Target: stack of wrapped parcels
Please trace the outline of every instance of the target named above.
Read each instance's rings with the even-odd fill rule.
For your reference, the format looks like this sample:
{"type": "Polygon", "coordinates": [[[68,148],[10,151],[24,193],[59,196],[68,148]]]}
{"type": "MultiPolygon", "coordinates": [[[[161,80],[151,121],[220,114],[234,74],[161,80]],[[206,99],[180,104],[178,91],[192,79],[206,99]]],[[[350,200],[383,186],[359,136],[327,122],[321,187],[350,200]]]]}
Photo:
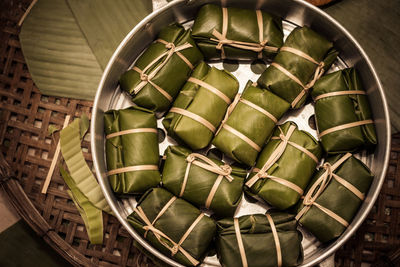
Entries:
{"type": "Polygon", "coordinates": [[[303,261],[302,238],[298,225],[307,230],[322,242],[329,242],[340,236],[350,224],[367,194],[374,177],[368,167],[352,154],[364,150],[370,151],[378,144],[368,98],[355,68],[349,68],[325,74],[339,55],[331,42],[307,27],[297,27],[283,40],[282,20],[261,10],[249,10],[208,4],[201,7],[191,30],[175,24],[165,27],[135,62],[134,66],[120,77],[120,88],[130,96],[134,105],[125,109],[107,111],[104,116],[106,139],[106,157],[110,186],[119,197],[132,195],[140,197],[133,212],[127,219],[134,229],[155,248],[183,265],[196,266],[214,250],[222,266],[296,266],[303,261]],[[209,66],[204,60],[267,60],[270,64],[256,82],[248,81],[242,93],[239,93],[239,82],[230,72],[209,66]],[[291,121],[279,123],[285,114],[308,103],[311,99],[314,105],[318,140],[291,121]],[[265,213],[235,216],[244,195],[274,207],[265,213]],[[157,122],[160,117],[169,139],[178,144],[169,146],[160,158],[157,122]],[[207,153],[213,144],[219,153],[207,153]]]}

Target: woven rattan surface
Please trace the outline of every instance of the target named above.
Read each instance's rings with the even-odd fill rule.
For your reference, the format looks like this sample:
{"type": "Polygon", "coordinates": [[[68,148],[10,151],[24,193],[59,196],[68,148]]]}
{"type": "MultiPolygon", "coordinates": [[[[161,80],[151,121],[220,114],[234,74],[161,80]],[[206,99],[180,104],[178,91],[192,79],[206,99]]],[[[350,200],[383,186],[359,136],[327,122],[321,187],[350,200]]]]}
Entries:
{"type": "MultiPolygon", "coordinates": [[[[19,29],[16,24],[30,3],[30,0],[26,1],[2,1],[0,9],[2,13],[0,55],[0,136],[1,150],[14,171],[24,191],[19,190],[17,184],[11,181],[4,185],[21,215],[48,243],[74,265],[129,266],[152,266],[151,262],[133,246],[133,240],[114,217],[104,214],[105,236],[103,245],[90,245],[83,221],[66,191],[67,188],[56,167],[47,195],[40,192],[57,146],[58,136],[53,139],[47,135],[49,125],[53,124],[62,127],[66,115],[73,117],[79,116],[83,113],[90,114],[92,102],[63,98],[50,97],[42,95],[34,84],[25,63],[18,39],[19,29]]],[[[90,144],[85,140],[82,145],[86,149],[85,158],[90,162],[90,144]]]]}
{"type": "MultiPolygon", "coordinates": [[[[52,124],[62,127],[66,115],[76,117],[84,113],[90,115],[92,102],[53,97],[42,95],[33,83],[23,57],[18,38],[19,28],[16,24],[32,0],[20,0],[18,1],[0,1],[1,18],[0,27],[0,137],[1,151],[15,172],[17,179],[3,182],[3,186],[7,191],[13,204],[21,215],[36,232],[59,253],[73,264],[87,266],[93,265],[108,266],[153,266],[151,260],[135,248],[133,240],[114,217],[104,214],[105,232],[104,245],[89,245],[88,237],[81,218],[73,203],[66,192],[67,188],[56,167],[47,195],[40,193],[57,145],[58,135],[54,140],[47,135],[48,126],[52,124]]],[[[400,134],[394,134],[392,140],[392,147],[389,171],[381,192],[375,206],[354,237],[336,253],[337,266],[361,266],[362,262],[372,263],[396,247],[400,246],[400,134]]],[[[83,145],[86,149],[85,157],[90,162],[90,144],[84,140],[83,145]]]]}

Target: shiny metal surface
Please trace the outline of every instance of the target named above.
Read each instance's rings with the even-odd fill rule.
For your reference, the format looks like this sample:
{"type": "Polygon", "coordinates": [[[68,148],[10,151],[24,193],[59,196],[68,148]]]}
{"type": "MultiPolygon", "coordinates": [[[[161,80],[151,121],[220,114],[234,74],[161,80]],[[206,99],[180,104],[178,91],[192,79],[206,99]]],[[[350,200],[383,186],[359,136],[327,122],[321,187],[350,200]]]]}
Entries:
{"type": "MultiPolygon", "coordinates": [[[[370,61],[364,51],[349,33],[333,19],[315,7],[303,1],[283,0],[270,0],[266,1],[256,0],[225,0],[226,5],[250,8],[260,8],[283,18],[287,21],[284,25],[286,36],[295,25],[308,26],[334,42],[335,46],[340,52],[341,60],[337,61],[331,70],[341,69],[347,66],[355,66],[360,73],[371,103],[377,130],[379,144],[373,155],[360,154],[356,155],[361,159],[371,168],[375,175],[375,179],[367,196],[359,211],[349,227],[340,238],[333,242],[322,245],[311,235],[302,229],[305,238],[302,244],[305,252],[305,260],[301,266],[312,266],[322,261],[331,255],[355,232],[367,215],[378,195],[384,179],[388,162],[390,146],[390,128],[388,111],[386,102],[380,82],[370,61]]],[[[118,47],[105,70],[99,86],[94,105],[91,127],[91,140],[93,159],[98,179],[106,198],[119,220],[136,240],[149,251],[172,266],[182,266],[171,259],[163,255],[153,248],[130,227],[126,220],[136,202],[135,198],[123,199],[116,199],[110,187],[105,172],[103,117],[104,111],[113,108],[121,108],[131,105],[130,100],[118,88],[118,78],[134,61],[144,48],[154,40],[159,30],[166,25],[175,21],[189,25],[200,6],[206,3],[221,3],[216,0],[176,0],[162,7],[147,17],[132,30],[118,47]]],[[[300,128],[309,132],[315,136],[315,131],[308,125],[308,119],[314,112],[313,106],[310,104],[297,111],[292,111],[280,121],[294,120],[300,128]]],[[[256,80],[259,75],[252,72],[249,63],[240,65],[233,73],[239,79],[242,91],[245,82],[249,79],[256,80]]],[[[236,215],[240,215],[257,212],[263,212],[268,207],[243,201],[236,215]]],[[[218,266],[218,261],[215,256],[206,258],[203,266],[218,266]]],[[[167,139],[160,144],[161,154],[171,141],[167,139]]],[[[223,68],[223,63],[214,63],[216,67],[223,68]]],[[[157,121],[161,129],[161,121],[157,121]]]]}

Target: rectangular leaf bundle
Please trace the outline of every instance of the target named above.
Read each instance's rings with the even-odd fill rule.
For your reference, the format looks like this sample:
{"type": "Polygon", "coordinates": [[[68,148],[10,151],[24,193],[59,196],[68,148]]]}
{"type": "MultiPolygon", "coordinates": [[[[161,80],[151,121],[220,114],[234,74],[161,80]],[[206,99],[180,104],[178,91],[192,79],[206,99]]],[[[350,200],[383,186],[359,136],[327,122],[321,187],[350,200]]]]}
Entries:
{"type": "Polygon", "coordinates": [[[239,84],[236,78],[230,73],[224,70],[220,70],[215,68],[211,68],[204,63],[200,63],[196,68],[181,92],[163,121],[163,124],[171,137],[181,143],[188,145],[191,149],[196,150],[207,147],[211,141],[218,127],[223,119],[227,109],[238,91],[239,84]]]}
{"type": "Polygon", "coordinates": [[[280,212],[269,212],[264,215],[262,214],[248,215],[237,218],[229,218],[223,219],[217,222],[217,229],[218,233],[216,243],[218,257],[223,267],[240,267],[248,266],[255,267],[296,266],[302,262],[303,258],[303,252],[301,244],[302,237],[301,233],[297,230],[297,223],[293,215],[280,212]]]}
{"type": "MultiPolygon", "coordinates": [[[[190,82],[186,82],[182,88],[180,92],[173,103],[172,108],[176,107],[177,108],[185,108],[192,102],[194,97],[196,96],[197,92],[200,87],[198,84],[190,82]]],[[[200,80],[204,78],[208,73],[210,71],[211,67],[202,60],[195,68],[191,74],[190,78],[195,78],[200,80]]],[[[163,119],[162,123],[170,136],[175,139],[178,137],[173,135],[173,132],[167,130],[171,129],[171,125],[175,124],[177,119],[181,117],[177,114],[172,112],[168,112],[163,119]]]]}
{"type": "Polygon", "coordinates": [[[188,149],[178,146],[169,146],[165,153],[166,158],[164,166],[162,180],[163,186],[175,195],[184,199],[199,207],[204,207],[211,210],[219,217],[228,217],[233,215],[242,198],[242,188],[244,180],[247,175],[246,170],[233,166],[227,165],[221,161],[209,158],[197,153],[193,153],[188,149]]]}
{"type": "Polygon", "coordinates": [[[128,216],[127,220],[138,233],[148,240],[151,245],[159,251],[186,266],[195,266],[199,264],[207,254],[210,244],[214,237],[216,232],[216,226],[214,221],[199,210],[184,200],[176,197],[167,191],[161,188],[155,188],[149,190],[139,201],[133,213],[128,216]]]}
{"type": "Polygon", "coordinates": [[[226,116],[221,125],[212,143],[228,156],[237,161],[248,165],[253,166],[256,160],[258,154],[261,150],[267,139],[271,134],[277,122],[281,117],[290,107],[289,103],[272,93],[266,90],[255,86],[249,80],[242,95],[238,95],[228,109],[226,116]]]}
{"type": "Polygon", "coordinates": [[[306,27],[298,27],[291,32],[275,58],[273,63],[265,70],[258,80],[258,84],[264,88],[266,88],[284,99],[290,103],[292,108],[298,108],[304,105],[310,89],[314,84],[330,66],[335,60],[338,53],[334,48],[332,43],[312,30],[306,27]]]}
{"type": "Polygon", "coordinates": [[[185,30],[180,24],[172,24],[162,29],[158,35],[158,39],[154,41],[136,61],[134,67],[123,74],[120,79],[120,85],[122,90],[130,94],[134,103],[138,105],[157,112],[162,112],[167,110],[192,71],[194,67],[203,57],[201,53],[190,34],[190,30],[185,30]]]}
{"type": "Polygon", "coordinates": [[[117,194],[138,194],[143,193],[149,189],[158,185],[161,179],[158,168],[159,158],[159,153],[157,129],[157,123],[154,113],[146,109],[138,107],[132,107],[125,109],[107,111],[104,115],[104,119],[106,138],[106,155],[109,181],[112,188],[117,194]]]}
{"type": "Polygon", "coordinates": [[[363,147],[371,148],[378,143],[372,118],[372,114],[367,96],[356,70],[352,68],[349,68],[326,75],[316,82],[313,89],[312,96],[315,102],[315,110],[316,122],[319,133],[319,137],[323,147],[329,154],[351,152],[363,147]]]}
{"type": "Polygon", "coordinates": [[[341,154],[329,157],[324,165],[314,176],[307,190],[303,200],[298,207],[298,213],[296,217],[300,224],[316,236],[322,242],[327,242],[340,236],[348,226],[351,221],[358,210],[373,180],[374,176],[368,168],[364,164],[349,153],[345,154],[341,154]]]}
{"type": "Polygon", "coordinates": [[[226,8],[212,4],[207,4],[200,9],[195,20],[193,27],[192,35],[204,55],[206,59],[254,59],[275,56],[278,50],[283,44],[283,35],[282,20],[267,13],[260,10],[253,10],[230,7],[226,8]]]}
{"type": "Polygon", "coordinates": [[[309,133],[299,130],[294,122],[287,122],[277,127],[274,132],[270,140],[262,151],[257,160],[255,167],[245,183],[248,193],[258,196],[276,208],[283,210],[295,205],[302,195],[322,155],[322,150],[318,142],[309,133]]]}

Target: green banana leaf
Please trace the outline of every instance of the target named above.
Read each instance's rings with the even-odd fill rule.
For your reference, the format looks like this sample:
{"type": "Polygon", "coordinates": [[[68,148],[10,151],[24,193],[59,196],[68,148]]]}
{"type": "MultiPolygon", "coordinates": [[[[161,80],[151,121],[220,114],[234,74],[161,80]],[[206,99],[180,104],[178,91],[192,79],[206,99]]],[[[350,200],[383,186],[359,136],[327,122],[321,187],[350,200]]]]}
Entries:
{"type": "MultiPolygon", "coordinates": [[[[316,198],[315,202],[323,207],[332,211],[349,223],[350,223],[363,201],[333,177],[320,195],[316,198]]],[[[312,205],[310,209],[299,219],[299,223],[313,234],[322,242],[328,242],[340,236],[346,228],[346,227],[314,205],[312,205]]],[[[335,170],[332,172],[345,180],[359,190],[362,194],[366,195],[373,180],[374,176],[367,166],[353,156],[351,156],[335,170]]],[[[309,190],[325,171],[322,167],[313,177],[308,188],[304,193],[307,194],[309,190]]],[[[332,165],[343,157],[343,153],[329,157],[326,161],[332,165]]],[[[303,201],[299,201],[297,212],[300,212],[304,207],[303,201]]]]}
{"type": "MultiPolygon", "coordinates": [[[[229,116],[225,124],[231,127],[245,136],[255,143],[258,147],[262,148],[275,127],[276,123],[269,117],[258,110],[242,102],[238,103],[229,116]]],[[[228,156],[237,161],[248,165],[253,166],[260,151],[258,151],[247,142],[226,129],[222,127],[219,132],[212,141],[213,144],[228,156]]],[[[252,85],[250,80],[246,86],[242,95],[241,99],[248,101],[271,114],[277,121],[289,109],[290,104],[274,94],[264,89],[252,85]]]]}
{"type": "MultiPolygon", "coordinates": [[[[171,101],[151,84],[152,82],[166,91],[174,100],[177,95],[192,71],[188,64],[177,53],[173,53],[169,60],[166,53],[173,51],[173,46],[170,47],[162,42],[154,41],[137,60],[134,67],[138,68],[146,74],[150,76],[154,70],[154,77],[147,79],[151,82],[147,82],[140,91],[135,93],[135,90],[141,83],[146,81],[139,72],[133,69],[126,71],[120,78],[120,83],[121,89],[129,93],[132,97],[132,101],[138,105],[157,112],[162,112],[167,110],[171,104],[171,101]],[[156,60],[159,56],[160,59],[156,60]]],[[[182,55],[194,66],[203,59],[203,56],[192,38],[190,34],[190,30],[185,30],[180,24],[171,24],[160,31],[157,38],[173,44],[176,48],[190,43],[191,47],[178,51],[182,55]]]]}
{"type": "MultiPolygon", "coordinates": [[[[146,235],[147,225],[138,214],[138,208],[142,209],[145,215],[155,228],[162,232],[176,244],[180,241],[182,237],[199,216],[201,216],[201,211],[182,199],[177,198],[172,203],[159,218],[157,218],[159,213],[174,196],[163,188],[154,188],[145,193],[139,201],[137,208],[133,213],[128,216],[127,220],[137,232],[146,238],[153,247],[182,264],[188,266],[193,266],[197,265],[190,262],[180,249],[173,255],[171,255],[174,245],[171,241],[164,237],[157,238],[154,231],[149,230],[146,235]]],[[[187,237],[180,246],[184,250],[192,257],[200,263],[208,252],[210,244],[214,237],[216,232],[216,226],[214,220],[204,215],[197,224],[192,229],[187,237]]]]}
{"type": "MultiPolygon", "coordinates": [[[[301,51],[312,57],[316,62],[324,62],[324,69],[327,70],[336,59],[338,52],[334,49],[333,44],[322,36],[307,27],[298,27],[291,32],[284,43],[283,47],[290,47],[301,51]]],[[[258,83],[261,87],[266,88],[284,99],[291,104],[303,89],[300,85],[290,78],[280,70],[273,66],[269,66],[259,78],[258,83]]],[[[274,62],[280,65],[296,77],[305,85],[311,81],[317,68],[317,65],[293,53],[285,51],[280,51],[274,59],[274,62]]],[[[308,95],[307,93],[293,108],[298,108],[304,105],[308,95]]]]}
{"type": "MultiPolygon", "coordinates": [[[[190,86],[188,81],[181,92],[179,101],[172,107],[177,107],[184,109],[201,117],[209,122],[216,128],[219,126],[226,112],[228,105],[224,100],[212,92],[202,86],[190,86]]],[[[202,149],[209,145],[214,135],[212,131],[201,123],[183,115],[169,112],[163,122],[168,134],[179,142],[185,144],[194,150],[202,149]]],[[[192,77],[197,78],[206,83],[214,87],[227,96],[232,101],[238,91],[239,83],[235,77],[228,71],[216,69],[215,67],[210,68],[203,63],[196,68],[192,77]]]]}
{"type": "Polygon", "coordinates": [[[89,239],[92,244],[103,244],[103,219],[102,210],[93,205],[79,189],[72,178],[64,168],[60,165],[60,172],[64,180],[70,189],[67,191],[69,195],[75,204],[84,222],[89,239]]]}
{"type": "MultiPolygon", "coordinates": [[[[158,166],[159,160],[158,134],[153,132],[140,132],[121,135],[106,139],[106,155],[108,172],[119,168],[143,165],[152,165],[158,166]]],[[[118,110],[109,110],[104,115],[105,133],[108,135],[122,131],[141,128],[157,130],[157,123],[154,113],[143,108],[137,107],[129,107],[129,108],[118,110]]],[[[114,192],[118,194],[141,194],[145,192],[150,188],[157,186],[161,182],[160,172],[157,170],[139,170],[135,171],[130,171],[112,175],[108,177],[111,186],[114,192]]]]}
{"type": "MultiPolygon", "coordinates": [[[[218,41],[211,39],[217,39],[213,34],[214,29],[222,34],[222,7],[212,4],[206,4],[199,11],[194,22],[192,35],[207,60],[212,59],[217,59],[221,58],[221,51],[216,48],[218,41]]],[[[259,29],[255,10],[243,9],[230,7],[227,8],[228,18],[227,31],[226,38],[230,40],[238,41],[256,44],[260,44],[259,29]]],[[[263,32],[262,41],[267,40],[267,45],[276,48],[280,48],[283,43],[283,37],[282,20],[265,12],[262,12],[263,32]]],[[[235,47],[225,44],[223,47],[227,59],[258,59],[258,52],[235,47]]],[[[267,57],[271,58],[276,55],[277,51],[272,51],[265,49],[262,52],[263,57],[267,57]]]]}
{"type": "MultiPolygon", "coordinates": [[[[308,184],[313,174],[317,164],[310,156],[292,145],[288,144],[282,154],[265,172],[268,175],[278,178],[280,180],[273,178],[260,178],[254,184],[249,186],[245,185],[245,192],[251,195],[256,195],[278,209],[284,210],[296,204],[302,195],[280,181],[281,180],[287,181],[297,186],[300,190],[304,190],[308,184]]],[[[295,127],[293,133],[289,139],[289,141],[294,143],[309,151],[316,157],[317,161],[321,160],[322,153],[322,149],[317,141],[308,133],[304,131],[298,130],[297,125],[293,122],[289,121],[277,127],[273,133],[271,138],[258,157],[255,167],[261,170],[266,162],[270,159],[272,154],[276,151],[278,147],[283,141],[277,138],[282,134],[287,135],[290,128],[295,127]]],[[[249,176],[245,184],[256,177],[258,170],[254,169],[249,176]]]]}
{"type": "MultiPolygon", "coordinates": [[[[241,236],[248,265],[254,267],[273,267],[277,266],[277,253],[274,238],[271,227],[266,215],[260,214],[242,216],[238,218],[238,222],[241,236]]],[[[278,212],[268,212],[275,225],[277,232],[282,254],[282,266],[296,266],[303,261],[303,252],[301,244],[302,235],[297,229],[297,224],[294,216],[286,213],[278,212]]],[[[217,221],[217,228],[218,233],[216,241],[217,255],[223,267],[239,267],[243,266],[235,230],[233,218],[228,218],[217,221]]]]}
{"type": "Polygon", "coordinates": [[[109,60],[118,46],[125,37],[133,28],[137,24],[146,16],[152,12],[152,1],[134,0],[87,0],[83,1],[79,0],[67,0],[69,6],[79,26],[102,69],[104,70],[109,60]]]}
{"type": "Polygon", "coordinates": [[[72,178],[75,185],[94,206],[101,210],[103,210],[108,213],[112,212],[107,202],[97,181],[86,162],[84,158],[81,146],[81,142],[83,137],[87,131],[89,126],[89,120],[84,114],[81,119],[76,119],[60,132],[60,150],[70,173],[70,177],[72,178]]]}
{"type": "MultiPolygon", "coordinates": [[[[320,99],[315,102],[315,110],[316,122],[319,133],[336,126],[354,122],[368,120],[372,119],[372,114],[367,95],[353,94],[355,95],[349,95],[333,96],[320,99]]],[[[321,137],[321,143],[325,151],[332,154],[337,153],[351,152],[364,147],[371,149],[377,144],[377,139],[374,124],[367,124],[345,129],[326,134],[321,137]]],[[[349,68],[326,75],[317,81],[311,94],[314,99],[323,94],[340,91],[356,90],[357,91],[365,91],[355,68],[349,68]]]]}
{"type": "MultiPolygon", "coordinates": [[[[186,109],[190,104],[193,100],[197,93],[200,87],[200,85],[190,82],[186,82],[177,97],[172,106],[176,108],[186,109]]],[[[163,125],[168,132],[168,135],[180,143],[184,144],[183,140],[179,140],[179,136],[175,135],[172,129],[177,122],[177,120],[181,118],[181,116],[177,114],[172,112],[168,112],[165,116],[162,122],[163,125]]],[[[195,68],[192,73],[190,77],[202,80],[208,73],[212,68],[202,60],[195,68]]]]}
{"type": "Polygon", "coordinates": [[[113,1],[101,0],[88,0],[84,1],[70,0],[39,0],[33,7],[23,24],[19,37],[23,53],[33,80],[43,94],[89,100],[93,100],[104,68],[115,49],[129,31],[143,18],[152,11],[151,1],[139,1],[117,0],[113,1]]]}
{"type": "MultiPolygon", "coordinates": [[[[188,149],[178,146],[169,146],[165,153],[166,158],[163,171],[162,180],[163,186],[169,191],[175,195],[180,197],[188,201],[194,205],[200,208],[204,207],[211,190],[216,182],[219,175],[194,164],[191,164],[183,194],[180,194],[183,186],[186,171],[188,163],[187,158],[192,152],[188,149]]],[[[227,178],[223,178],[213,198],[209,209],[213,211],[218,217],[232,217],[242,198],[242,188],[244,180],[247,175],[247,171],[235,166],[231,166],[231,176],[233,180],[229,182],[227,178]]],[[[225,166],[221,160],[211,160],[219,166],[225,166]]],[[[201,159],[198,161],[205,163],[201,159]]]]}

